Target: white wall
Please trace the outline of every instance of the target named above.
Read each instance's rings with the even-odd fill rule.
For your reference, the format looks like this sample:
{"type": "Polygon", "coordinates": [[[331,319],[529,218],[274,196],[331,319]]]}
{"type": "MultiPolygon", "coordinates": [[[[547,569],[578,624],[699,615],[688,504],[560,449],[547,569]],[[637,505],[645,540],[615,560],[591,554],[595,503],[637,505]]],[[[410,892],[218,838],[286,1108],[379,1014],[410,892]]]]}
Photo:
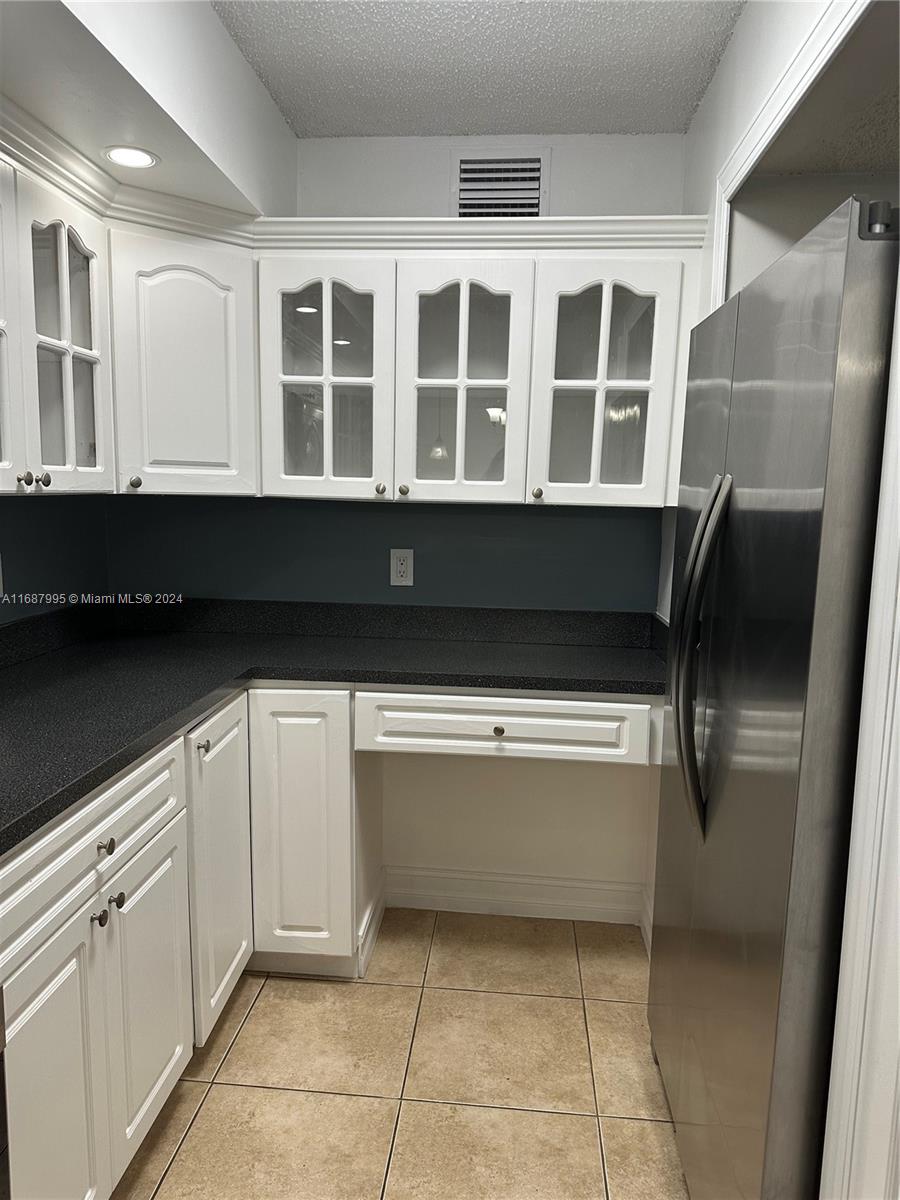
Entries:
{"type": "Polygon", "coordinates": [[[866,194],[872,199],[887,199],[896,205],[900,196],[900,185],[896,173],[763,175],[749,178],[732,203],[730,233],[727,295],[731,295],[742,288],[765,269],[852,194],[866,194]]]}
{"type": "Polygon", "coordinates": [[[66,6],[156,102],[239,189],[258,212],[273,216],[296,216],[296,140],[269,95],[224,28],[210,4],[172,0],[135,0],[129,3],[67,1],[66,6]]]}
{"type": "Polygon", "coordinates": [[[488,149],[518,153],[550,149],[549,215],[677,214],[683,212],[683,135],[584,135],[533,137],[321,138],[299,140],[300,212],[302,216],[452,216],[451,200],[453,156],[456,152],[488,149]]]}
{"type": "MultiPolygon", "coordinates": [[[[829,0],[749,0],[738,20],[732,37],[685,137],[685,213],[711,213],[714,206],[716,177],[750,126],[779,80],[829,5],[829,0]]],[[[713,228],[711,223],[708,229],[701,282],[701,315],[709,311],[713,228]]]]}
{"type": "Polygon", "coordinates": [[[648,907],[648,890],[655,852],[655,833],[650,824],[658,781],[657,768],[586,763],[389,754],[383,755],[384,849],[389,902],[528,915],[559,916],[638,923],[648,907]]]}

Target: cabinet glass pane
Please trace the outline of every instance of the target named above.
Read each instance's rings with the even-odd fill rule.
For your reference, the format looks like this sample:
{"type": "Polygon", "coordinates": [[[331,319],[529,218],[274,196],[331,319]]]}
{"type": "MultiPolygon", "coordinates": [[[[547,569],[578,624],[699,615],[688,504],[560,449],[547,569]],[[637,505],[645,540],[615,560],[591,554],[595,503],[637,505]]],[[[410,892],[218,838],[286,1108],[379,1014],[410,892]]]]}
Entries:
{"type": "Polygon", "coordinates": [[[371,478],[373,466],[373,395],[371,387],[362,385],[344,385],[334,384],[332,388],[333,438],[333,475],[337,477],[362,478],[371,478]]]}
{"type": "Polygon", "coordinates": [[[617,390],[608,390],[605,397],[600,476],[601,484],[642,484],[643,477],[648,397],[647,392],[617,390]]]}
{"type": "Polygon", "coordinates": [[[470,284],[468,335],[467,376],[472,379],[506,379],[508,374],[511,296],[507,294],[496,295],[483,286],[474,283],[470,284]]]}
{"type": "Polygon", "coordinates": [[[333,289],[332,330],[332,372],[334,376],[351,377],[373,377],[374,297],[372,293],[360,293],[341,283],[335,281],[333,289]]]}
{"type": "Polygon", "coordinates": [[[323,349],[322,282],[316,281],[298,292],[282,294],[283,375],[323,375],[323,349]]]}
{"type": "Polygon", "coordinates": [[[503,481],[505,472],[505,449],[507,414],[507,392],[505,388],[487,388],[473,387],[466,390],[466,409],[464,479],[475,481],[503,481]]]}
{"type": "Polygon", "coordinates": [[[453,480],[456,473],[456,436],[457,392],[456,388],[426,387],[418,389],[417,412],[416,475],[419,480],[453,480]]]}
{"type": "Polygon", "coordinates": [[[321,384],[284,384],[283,389],[284,473],[291,476],[324,477],[324,431],[323,388],[321,384]]]}
{"type": "Polygon", "coordinates": [[[555,368],[554,377],[558,380],[574,379],[595,380],[598,374],[599,348],[603,293],[603,284],[596,284],[575,295],[559,295],[558,302],[555,368]]]}
{"type": "Polygon", "coordinates": [[[76,465],[82,467],[95,467],[97,463],[95,421],[94,382],[94,363],[76,356],[73,360],[73,384],[75,447],[76,465]]]}
{"type": "Polygon", "coordinates": [[[68,243],[68,275],[71,321],[71,341],[77,346],[88,349],[93,349],[91,314],[90,256],[85,253],[77,237],[70,230],[67,235],[68,243]]]}
{"type": "Polygon", "coordinates": [[[6,423],[8,418],[8,353],[6,331],[0,328],[0,464],[10,461],[6,458],[5,450],[7,443],[6,423]]]}
{"type": "Polygon", "coordinates": [[[419,308],[418,353],[418,374],[420,378],[455,379],[458,375],[459,361],[460,284],[454,283],[434,294],[420,294],[418,298],[419,308]]]}
{"type": "Polygon", "coordinates": [[[591,478],[594,415],[595,411],[596,394],[593,389],[554,389],[552,407],[550,449],[548,478],[550,482],[589,483],[591,478]]]}
{"type": "Polygon", "coordinates": [[[63,354],[44,346],[38,346],[37,353],[39,412],[42,465],[66,465],[64,400],[63,395],[63,354]]]}
{"type": "Polygon", "coordinates": [[[608,379],[644,380],[650,378],[655,312],[655,298],[636,294],[626,287],[616,284],[612,290],[608,379]]]}
{"type": "Polygon", "coordinates": [[[58,339],[62,338],[61,319],[59,265],[59,244],[60,224],[52,224],[45,227],[32,225],[32,249],[36,328],[39,334],[58,339]]]}

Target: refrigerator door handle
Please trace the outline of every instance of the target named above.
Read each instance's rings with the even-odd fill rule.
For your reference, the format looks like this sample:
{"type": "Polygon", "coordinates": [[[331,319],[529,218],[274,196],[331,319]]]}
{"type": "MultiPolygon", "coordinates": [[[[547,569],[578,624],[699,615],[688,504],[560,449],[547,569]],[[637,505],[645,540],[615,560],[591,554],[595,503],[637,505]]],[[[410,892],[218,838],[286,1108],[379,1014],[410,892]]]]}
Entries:
{"type": "Polygon", "coordinates": [[[703,538],[716,500],[723,482],[723,475],[715,474],[703,503],[688,552],[676,611],[670,635],[673,640],[672,673],[672,702],[674,734],[677,759],[686,791],[688,786],[685,764],[685,752],[682,738],[681,703],[681,689],[680,684],[684,634],[684,622],[690,590],[703,538]]]}
{"type": "Polygon", "coordinates": [[[734,478],[728,473],[720,480],[699,545],[680,624],[674,688],[677,692],[677,703],[673,702],[677,733],[676,742],[681,753],[683,778],[690,809],[701,836],[705,836],[705,805],[700,778],[695,729],[695,698],[691,689],[699,635],[699,625],[703,599],[711,567],[727,517],[734,478]]]}

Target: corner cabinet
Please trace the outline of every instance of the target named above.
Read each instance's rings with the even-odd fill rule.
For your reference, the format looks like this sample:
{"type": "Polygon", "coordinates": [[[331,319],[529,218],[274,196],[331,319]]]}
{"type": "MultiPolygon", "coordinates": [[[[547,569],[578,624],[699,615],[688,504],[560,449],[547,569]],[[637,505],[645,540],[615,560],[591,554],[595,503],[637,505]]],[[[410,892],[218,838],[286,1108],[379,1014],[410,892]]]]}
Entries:
{"type": "Polygon", "coordinates": [[[676,386],[682,263],[674,260],[593,259],[540,261],[535,302],[535,335],[528,465],[528,498],[531,503],[660,506],[665,502],[670,430],[676,386]]]}
{"type": "Polygon", "coordinates": [[[392,499],[393,493],[394,260],[390,259],[316,259],[262,258],[259,271],[261,402],[263,489],[267,494],[350,499],[392,499]]]}
{"type": "Polygon", "coordinates": [[[166,238],[115,227],[110,234],[119,480],[121,492],[254,494],[257,489],[254,268],[250,250],[186,238],[166,238]]]}
{"type": "Polygon", "coordinates": [[[16,489],[35,494],[47,491],[113,491],[115,485],[111,389],[107,238],[105,223],[65,197],[27,177],[18,176],[15,197],[18,233],[18,314],[21,337],[21,389],[26,452],[23,468],[15,472],[16,489]]]}
{"type": "Polygon", "coordinates": [[[524,500],[534,263],[531,259],[498,258],[481,260],[413,259],[398,262],[395,467],[398,498],[412,500],[520,501],[524,500]]]}
{"type": "Polygon", "coordinates": [[[354,953],[353,922],[353,811],[350,694],[347,690],[252,689],[249,694],[250,716],[253,911],[256,952],[345,957],[354,953]]]}

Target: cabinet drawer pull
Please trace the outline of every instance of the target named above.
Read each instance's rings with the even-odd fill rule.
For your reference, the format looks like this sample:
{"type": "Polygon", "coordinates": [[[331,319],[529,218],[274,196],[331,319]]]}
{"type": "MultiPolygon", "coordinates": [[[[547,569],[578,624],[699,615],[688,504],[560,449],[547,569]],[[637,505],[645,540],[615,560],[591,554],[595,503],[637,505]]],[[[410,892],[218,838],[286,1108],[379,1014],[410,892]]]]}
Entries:
{"type": "Polygon", "coordinates": [[[91,923],[97,923],[102,929],[108,924],[110,915],[108,909],[104,908],[98,913],[91,914],[90,919],[91,923]]]}
{"type": "Polygon", "coordinates": [[[112,855],[115,851],[117,843],[115,837],[110,837],[109,839],[97,843],[97,851],[101,854],[112,855]]]}
{"type": "Polygon", "coordinates": [[[399,484],[398,491],[401,496],[407,496],[410,490],[408,485],[404,484],[399,484]]]}
{"type": "Polygon", "coordinates": [[[111,895],[108,899],[108,903],[111,907],[113,906],[120,910],[122,909],[126,901],[126,895],[124,891],[121,891],[114,895],[111,895]]]}
{"type": "Polygon", "coordinates": [[[135,490],[139,489],[142,485],[142,478],[136,474],[129,479],[129,487],[135,490]]]}
{"type": "Polygon", "coordinates": [[[376,483],[375,490],[376,494],[380,496],[384,495],[386,492],[386,485],[382,482],[376,483]]]}
{"type": "Polygon", "coordinates": [[[26,470],[25,472],[17,474],[16,478],[18,483],[21,483],[27,486],[31,486],[34,482],[34,475],[30,470],[26,470]]]}
{"type": "Polygon", "coordinates": [[[539,486],[532,489],[532,495],[535,500],[540,500],[543,496],[543,489],[539,486]]]}
{"type": "Polygon", "coordinates": [[[501,725],[497,725],[493,727],[493,732],[495,736],[500,737],[504,736],[505,732],[505,728],[501,725]]]}
{"type": "Polygon", "coordinates": [[[46,471],[36,477],[36,482],[40,484],[44,487],[50,487],[52,480],[51,475],[46,471]]]}
{"type": "Polygon", "coordinates": [[[209,754],[211,747],[211,739],[206,739],[206,740],[197,744],[197,750],[209,754]]]}

